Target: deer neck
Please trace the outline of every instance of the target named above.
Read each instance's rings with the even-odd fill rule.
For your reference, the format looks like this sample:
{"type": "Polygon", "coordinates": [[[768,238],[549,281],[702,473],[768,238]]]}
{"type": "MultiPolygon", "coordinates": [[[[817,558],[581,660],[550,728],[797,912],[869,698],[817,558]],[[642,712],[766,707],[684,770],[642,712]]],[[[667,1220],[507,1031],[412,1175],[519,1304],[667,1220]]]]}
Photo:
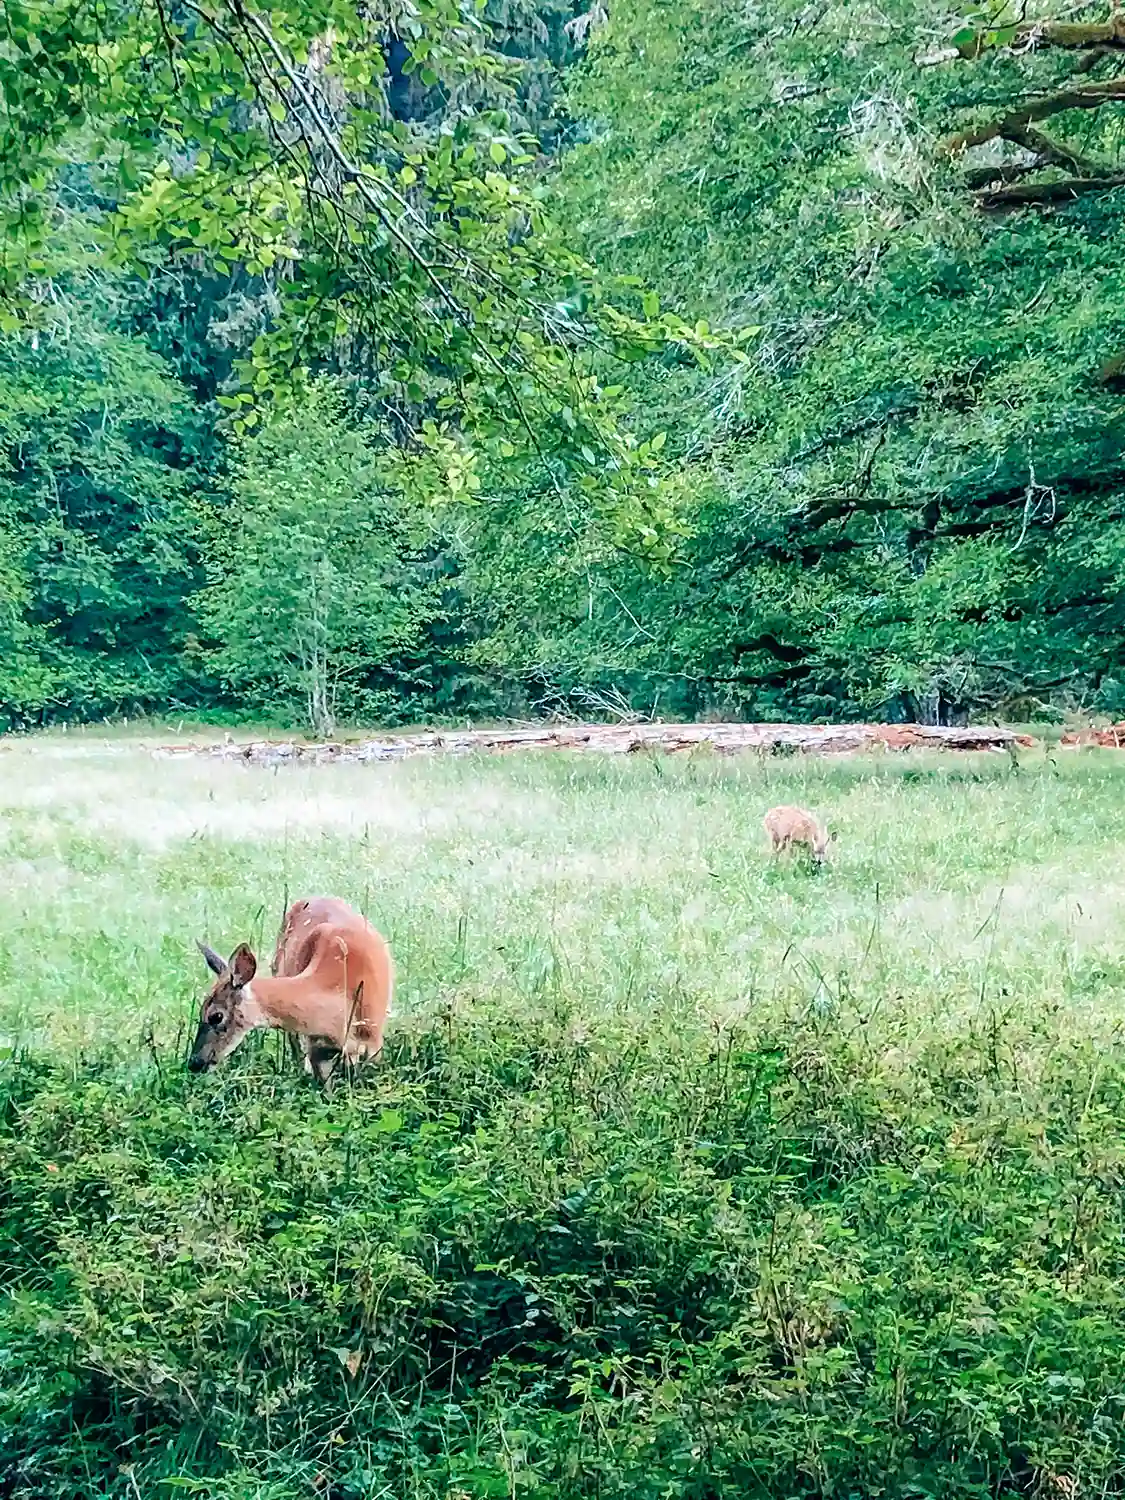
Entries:
{"type": "Polygon", "coordinates": [[[242,993],[242,1003],[252,1026],[274,1028],[294,1032],[303,1032],[307,1030],[310,1002],[314,998],[309,982],[304,976],[290,977],[270,977],[260,976],[244,987],[242,993]]]}

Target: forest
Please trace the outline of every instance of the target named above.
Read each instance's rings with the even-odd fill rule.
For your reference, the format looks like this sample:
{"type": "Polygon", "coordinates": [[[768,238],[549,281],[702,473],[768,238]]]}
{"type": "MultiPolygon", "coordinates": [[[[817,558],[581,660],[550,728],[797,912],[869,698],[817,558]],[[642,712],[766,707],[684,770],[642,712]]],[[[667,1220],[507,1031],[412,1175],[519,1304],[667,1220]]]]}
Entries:
{"type": "Polygon", "coordinates": [[[344,0],[6,0],[0,47],[0,727],[146,715],[275,722],[329,734],[339,725],[614,714],[944,722],[1125,712],[1125,16],[1115,4],[1029,0],[974,9],[939,0],[806,4],[804,0],[384,0],[359,8],[344,0]]]}

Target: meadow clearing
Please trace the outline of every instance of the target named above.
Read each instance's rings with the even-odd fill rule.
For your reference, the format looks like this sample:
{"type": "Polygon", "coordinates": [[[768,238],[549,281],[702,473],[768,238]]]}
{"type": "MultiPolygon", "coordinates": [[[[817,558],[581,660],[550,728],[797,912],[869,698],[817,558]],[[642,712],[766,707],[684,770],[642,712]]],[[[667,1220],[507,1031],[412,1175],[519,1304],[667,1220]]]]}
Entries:
{"type": "Polygon", "coordinates": [[[260,770],[204,760],[156,761],[144,742],[82,734],[0,743],[0,1415],[0,1497],[199,1494],[238,1500],[512,1497],[1121,1495],[1125,1490],[1125,871],[1125,761],[1111,752],[848,759],[537,755],[260,770]],[[399,978],[383,1062],[327,1099],[295,1072],[279,1037],[254,1037],[216,1073],[192,1079],[183,1064],[206,980],[195,937],[227,953],[244,939],[268,962],[285,899],[336,893],[363,908],[392,944],[399,978]],[[768,859],[761,816],[778,801],[810,805],[839,833],[828,870],[768,859]]]}

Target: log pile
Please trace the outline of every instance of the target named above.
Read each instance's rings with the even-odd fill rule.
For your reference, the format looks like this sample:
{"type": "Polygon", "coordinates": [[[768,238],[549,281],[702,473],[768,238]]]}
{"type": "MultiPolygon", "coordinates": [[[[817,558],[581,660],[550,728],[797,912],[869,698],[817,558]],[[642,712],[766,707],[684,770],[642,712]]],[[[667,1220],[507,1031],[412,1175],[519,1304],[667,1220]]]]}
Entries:
{"type": "Polygon", "coordinates": [[[156,754],[169,757],[196,755],[268,768],[284,764],[367,763],[430,754],[498,753],[529,750],[563,750],[623,754],[653,751],[673,754],[700,751],[722,754],[755,753],[762,755],[813,754],[850,754],[874,751],[944,750],[963,751],[1009,751],[1036,743],[1031,737],[996,727],[935,727],[912,724],[889,725],[683,724],[646,723],[605,725],[575,724],[503,729],[413,733],[354,741],[316,743],[260,741],[161,747],[156,754]]]}

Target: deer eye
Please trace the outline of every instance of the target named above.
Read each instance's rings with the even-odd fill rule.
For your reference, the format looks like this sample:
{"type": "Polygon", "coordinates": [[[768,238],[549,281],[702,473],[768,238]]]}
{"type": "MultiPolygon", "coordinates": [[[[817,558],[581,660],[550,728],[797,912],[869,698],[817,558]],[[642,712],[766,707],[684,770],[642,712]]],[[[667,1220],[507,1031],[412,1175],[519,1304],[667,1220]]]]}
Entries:
{"type": "Polygon", "coordinates": [[[216,1029],[220,1028],[224,1021],[223,1013],[216,1011],[212,1011],[206,1017],[206,1021],[209,1026],[216,1029]]]}

